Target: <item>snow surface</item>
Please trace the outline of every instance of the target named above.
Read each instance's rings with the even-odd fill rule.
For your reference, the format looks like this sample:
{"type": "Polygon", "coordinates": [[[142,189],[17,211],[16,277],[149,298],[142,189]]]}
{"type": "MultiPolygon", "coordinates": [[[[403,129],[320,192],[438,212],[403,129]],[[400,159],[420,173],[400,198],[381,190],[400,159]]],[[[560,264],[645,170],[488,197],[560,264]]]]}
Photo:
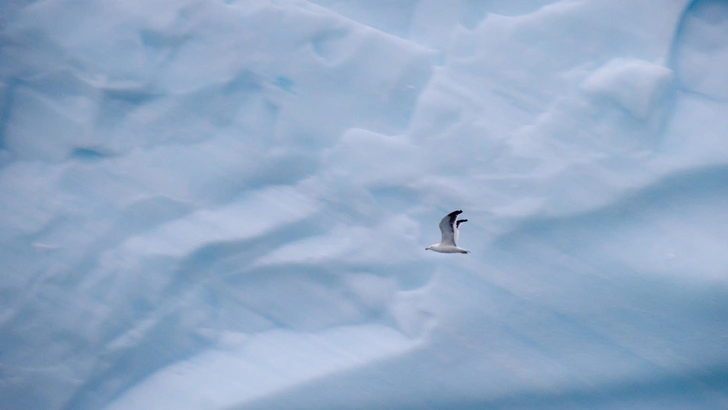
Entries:
{"type": "Polygon", "coordinates": [[[728,1],[721,0],[14,0],[0,3],[0,406],[5,410],[280,409],[728,409],[728,1]],[[439,237],[438,220],[455,208],[469,219],[459,240],[471,255],[442,255],[423,251],[439,237]]]}

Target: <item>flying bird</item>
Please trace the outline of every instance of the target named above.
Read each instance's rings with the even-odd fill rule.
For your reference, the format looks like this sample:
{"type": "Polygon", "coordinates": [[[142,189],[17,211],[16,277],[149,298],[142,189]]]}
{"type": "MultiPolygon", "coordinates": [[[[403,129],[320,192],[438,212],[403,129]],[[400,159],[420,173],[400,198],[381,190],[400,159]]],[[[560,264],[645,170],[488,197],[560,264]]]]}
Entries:
{"type": "Polygon", "coordinates": [[[458,215],[462,213],[462,210],[456,210],[445,216],[441,221],[439,225],[442,237],[440,243],[429,246],[424,250],[430,250],[442,253],[459,253],[466,254],[470,252],[457,246],[457,242],[459,234],[459,225],[469,220],[465,219],[457,220],[458,215]]]}

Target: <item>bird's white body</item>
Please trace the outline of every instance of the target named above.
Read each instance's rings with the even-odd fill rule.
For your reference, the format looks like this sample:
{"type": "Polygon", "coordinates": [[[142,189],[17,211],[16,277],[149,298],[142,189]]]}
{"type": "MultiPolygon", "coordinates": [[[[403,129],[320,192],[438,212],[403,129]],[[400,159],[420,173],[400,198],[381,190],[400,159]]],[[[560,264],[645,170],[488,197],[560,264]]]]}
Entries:
{"type": "Polygon", "coordinates": [[[437,244],[435,244],[425,249],[430,250],[441,253],[459,253],[466,254],[470,252],[457,246],[437,244]]]}
{"type": "Polygon", "coordinates": [[[461,220],[457,220],[457,217],[463,210],[456,210],[445,216],[441,221],[439,225],[441,232],[441,242],[424,249],[442,253],[457,253],[466,254],[470,252],[457,246],[457,241],[459,234],[459,225],[462,223],[467,222],[467,219],[461,220]]]}

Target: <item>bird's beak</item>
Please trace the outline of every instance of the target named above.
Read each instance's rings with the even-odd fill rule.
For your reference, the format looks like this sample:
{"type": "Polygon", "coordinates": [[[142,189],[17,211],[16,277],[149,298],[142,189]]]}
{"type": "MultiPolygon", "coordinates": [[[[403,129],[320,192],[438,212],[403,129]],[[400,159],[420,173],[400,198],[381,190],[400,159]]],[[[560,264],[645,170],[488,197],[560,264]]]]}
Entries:
{"type": "Polygon", "coordinates": [[[428,247],[426,248],[425,249],[425,250],[429,250],[431,248],[428,247]]]}

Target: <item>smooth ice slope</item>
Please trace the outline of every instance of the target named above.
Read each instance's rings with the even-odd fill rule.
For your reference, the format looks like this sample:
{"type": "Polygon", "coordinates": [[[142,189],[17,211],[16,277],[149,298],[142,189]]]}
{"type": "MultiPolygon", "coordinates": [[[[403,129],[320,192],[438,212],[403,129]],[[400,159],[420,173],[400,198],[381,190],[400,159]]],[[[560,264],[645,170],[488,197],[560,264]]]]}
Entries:
{"type": "Polygon", "coordinates": [[[480,409],[724,409],[728,407],[728,181],[728,2],[721,0],[398,0],[127,0],[18,0],[0,4],[0,389],[1,409],[480,409]],[[463,209],[468,220],[459,239],[470,255],[438,255],[423,250],[439,238],[436,222],[452,209],[463,209]]]}

